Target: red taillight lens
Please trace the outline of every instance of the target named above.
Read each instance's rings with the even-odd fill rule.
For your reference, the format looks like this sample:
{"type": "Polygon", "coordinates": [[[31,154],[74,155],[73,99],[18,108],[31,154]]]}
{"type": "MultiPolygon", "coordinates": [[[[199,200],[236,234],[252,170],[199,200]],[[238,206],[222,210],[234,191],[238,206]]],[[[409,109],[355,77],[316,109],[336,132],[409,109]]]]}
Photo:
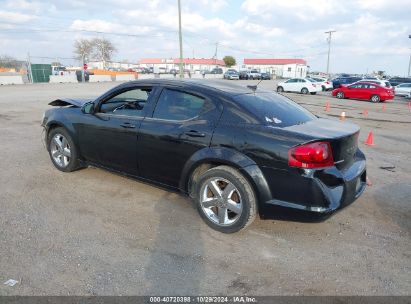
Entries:
{"type": "Polygon", "coordinates": [[[329,167],[334,165],[334,163],[331,146],[329,142],[315,142],[307,144],[294,147],[289,150],[289,161],[288,159],[289,166],[303,168],[312,168],[329,167]]]}
{"type": "Polygon", "coordinates": [[[326,84],[330,84],[329,80],[328,82],[327,80],[326,84]]]}

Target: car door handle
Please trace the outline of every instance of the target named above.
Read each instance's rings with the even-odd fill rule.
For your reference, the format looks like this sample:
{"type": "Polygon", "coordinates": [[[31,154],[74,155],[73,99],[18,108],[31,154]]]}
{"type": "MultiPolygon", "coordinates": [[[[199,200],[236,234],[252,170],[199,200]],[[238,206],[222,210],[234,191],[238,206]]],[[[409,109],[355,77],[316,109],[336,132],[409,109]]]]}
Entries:
{"type": "Polygon", "coordinates": [[[193,130],[191,130],[184,133],[184,134],[191,137],[205,137],[206,135],[207,134],[203,133],[193,130]]]}
{"type": "Polygon", "coordinates": [[[135,128],[135,125],[127,122],[120,125],[120,126],[124,128],[135,128]]]}

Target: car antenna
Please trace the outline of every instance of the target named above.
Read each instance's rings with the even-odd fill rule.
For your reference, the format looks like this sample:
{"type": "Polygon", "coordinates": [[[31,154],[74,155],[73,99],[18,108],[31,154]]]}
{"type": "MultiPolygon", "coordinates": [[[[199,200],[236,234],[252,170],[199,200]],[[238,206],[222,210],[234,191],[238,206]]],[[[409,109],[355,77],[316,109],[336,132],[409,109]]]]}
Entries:
{"type": "Polygon", "coordinates": [[[248,88],[255,92],[257,89],[259,84],[261,83],[262,79],[260,79],[260,81],[255,85],[247,85],[247,89],[248,88]]]}

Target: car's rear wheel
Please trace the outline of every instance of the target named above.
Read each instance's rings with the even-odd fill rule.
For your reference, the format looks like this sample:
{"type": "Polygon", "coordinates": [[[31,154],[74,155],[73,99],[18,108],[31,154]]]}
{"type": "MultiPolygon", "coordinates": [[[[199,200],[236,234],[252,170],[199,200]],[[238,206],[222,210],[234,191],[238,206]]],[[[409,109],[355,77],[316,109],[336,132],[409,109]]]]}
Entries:
{"type": "Polygon", "coordinates": [[[379,95],[372,95],[370,100],[375,103],[381,102],[379,101],[381,100],[379,95]]]}
{"type": "Polygon", "coordinates": [[[322,91],[326,91],[326,88],[323,84],[322,87],[322,91]]]}
{"type": "Polygon", "coordinates": [[[195,197],[199,214],[207,224],[214,229],[224,233],[233,233],[245,228],[254,221],[257,213],[257,204],[255,195],[251,185],[243,175],[234,168],[227,166],[218,166],[208,170],[200,177],[195,190],[195,197]]]}
{"type": "Polygon", "coordinates": [[[278,88],[277,86],[277,92],[284,92],[284,91],[283,87],[279,86],[278,88]]]}
{"type": "Polygon", "coordinates": [[[336,97],[339,99],[344,99],[345,96],[343,92],[337,92],[336,97]]]}
{"type": "Polygon", "coordinates": [[[48,148],[50,157],[55,167],[59,170],[65,172],[70,172],[75,170],[79,168],[80,166],[78,159],[78,152],[76,147],[71,137],[67,131],[63,127],[59,127],[51,130],[48,135],[48,148]]]}
{"type": "Polygon", "coordinates": [[[308,94],[309,92],[310,91],[306,88],[302,88],[301,91],[302,94],[308,94]]]}

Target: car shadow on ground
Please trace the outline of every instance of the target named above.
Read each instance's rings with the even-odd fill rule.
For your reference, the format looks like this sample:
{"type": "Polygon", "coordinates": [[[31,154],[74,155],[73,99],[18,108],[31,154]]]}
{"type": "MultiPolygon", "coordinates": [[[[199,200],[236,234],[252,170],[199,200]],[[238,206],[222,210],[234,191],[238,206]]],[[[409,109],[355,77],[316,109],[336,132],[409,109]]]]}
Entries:
{"type": "Polygon", "coordinates": [[[159,216],[159,223],[157,228],[153,245],[150,251],[151,254],[146,268],[145,277],[149,284],[149,288],[145,295],[157,295],[161,294],[174,295],[195,295],[200,293],[200,286],[204,271],[204,250],[200,227],[201,223],[200,219],[195,221],[194,216],[198,216],[191,203],[185,198],[180,195],[173,193],[165,193],[156,203],[154,210],[159,216]],[[180,208],[176,208],[169,201],[177,201],[181,204],[180,208]],[[187,208],[194,209],[186,212],[181,212],[181,208],[187,208]]]}

